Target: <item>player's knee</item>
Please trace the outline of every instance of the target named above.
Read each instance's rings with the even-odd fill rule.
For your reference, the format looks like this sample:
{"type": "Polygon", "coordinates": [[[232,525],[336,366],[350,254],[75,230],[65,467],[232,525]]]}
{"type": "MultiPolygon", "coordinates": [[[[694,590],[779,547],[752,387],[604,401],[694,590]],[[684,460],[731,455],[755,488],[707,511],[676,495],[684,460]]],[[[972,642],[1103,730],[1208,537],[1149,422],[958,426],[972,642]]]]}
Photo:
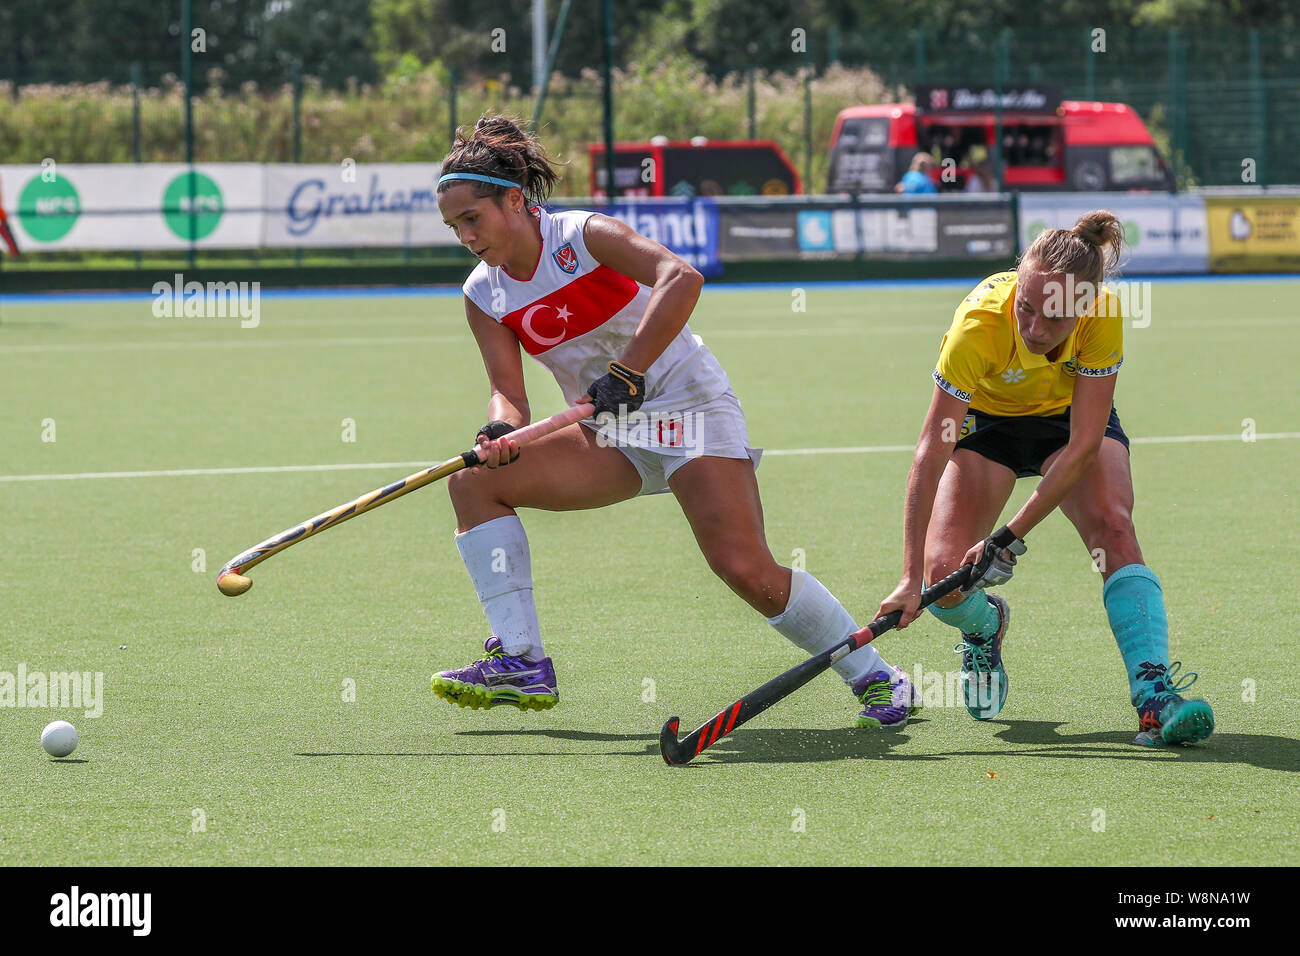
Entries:
{"type": "Polygon", "coordinates": [[[927,584],[939,581],[961,567],[965,551],[958,552],[942,548],[937,548],[927,553],[925,565],[925,579],[927,584]]]}
{"type": "Polygon", "coordinates": [[[473,477],[466,469],[453,473],[447,480],[447,487],[449,496],[454,505],[471,497],[473,493],[471,477],[473,477]]]}
{"type": "Polygon", "coordinates": [[[499,482],[493,481],[491,471],[481,469],[477,475],[467,469],[450,475],[447,482],[448,493],[454,510],[462,517],[480,503],[500,501],[502,497],[499,482]]]}
{"type": "Polygon", "coordinates": [[[769,570],[773,563],[770,559],[763,561],[757,556],[734,552],[728,552],[720,555],[711,555],[709,559],[710,566],[718,577],[740,596],[751,603],[764,595],[769,583],[769,570]]]}
{"type": "Polygon", "coordinates": [[[1137,542],[1131,514],[1126,508],[1107,508],[1095,517],[1089,536],[1089,548],[1094,552],[1100,551],[1107,556],[1107,563],[1117,567],[1124,563],[1133,563],[1137,549],[1137,542]]]}

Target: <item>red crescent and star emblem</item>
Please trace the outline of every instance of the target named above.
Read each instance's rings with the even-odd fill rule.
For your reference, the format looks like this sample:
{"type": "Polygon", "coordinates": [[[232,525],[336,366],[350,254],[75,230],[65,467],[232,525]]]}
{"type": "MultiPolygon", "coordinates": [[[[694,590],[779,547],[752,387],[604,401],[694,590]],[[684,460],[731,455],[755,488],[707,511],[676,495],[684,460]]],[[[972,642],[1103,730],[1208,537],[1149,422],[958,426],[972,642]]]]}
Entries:
{"type": "Polygon", "coordinates": [[[531,341],[541,346],[545,349],[556,345],[565,340],[566,334],[567,321],[571,313],[564,304],[555,310],[561,325],[559,334],[551,336],[545,335],[539,332],[534,325],[533,317],[539,310],[554,307],[546,303],[532,305],[524,313],[521,320],[521,327],[531,341]]]}
{"type": "Polygon", "coordinates": [[[500,322],[514,331],[528,354],[536,356],[599,327],[626,307],[636,296],[639,288],[636,281],[601,264],[594,270],[579,276],[550,293],[540,297],[504,315],[500,322]]]}

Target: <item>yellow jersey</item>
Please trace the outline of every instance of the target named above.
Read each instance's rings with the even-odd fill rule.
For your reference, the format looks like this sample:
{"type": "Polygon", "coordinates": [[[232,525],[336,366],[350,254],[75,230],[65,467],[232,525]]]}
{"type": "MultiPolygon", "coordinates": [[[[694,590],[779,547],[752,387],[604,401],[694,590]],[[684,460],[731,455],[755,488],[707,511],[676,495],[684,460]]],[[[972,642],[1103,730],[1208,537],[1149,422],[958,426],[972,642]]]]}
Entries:
{"type": "Polygon", "coordinates": [[[1063,413],[1071,404],[1076,376],[1102,377],[1116,374],[1123,363],[1122,339],[1123,323],[1118,296],[1104,288],[1089,311],[1078,320],[1069,338],[1048,356],[1031,353],[1021,339],[1014,312],[1017,272],[1002,272],[986,278],[962,301],[944,338],[933,377],[938,387],[983,413],[1000,416],[1045,416],[1063,413]]]}

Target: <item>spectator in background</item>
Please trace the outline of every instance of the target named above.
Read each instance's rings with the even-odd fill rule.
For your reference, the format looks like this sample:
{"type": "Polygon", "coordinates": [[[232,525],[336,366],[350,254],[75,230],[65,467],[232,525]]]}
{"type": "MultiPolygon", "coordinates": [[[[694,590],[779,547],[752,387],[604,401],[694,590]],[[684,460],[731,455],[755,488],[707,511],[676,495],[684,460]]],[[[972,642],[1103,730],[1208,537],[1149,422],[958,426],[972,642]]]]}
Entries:
{"type": "Polygon", "coordinates": [[[1032,155],[1030,147],[1030,139],[1022,126],[1017,135],[1015,140],[1016,158],[1013,165],[1019,166],[1038,165],[1032,155]]]}
{"type": "Polygon", "coordinates": [[[936,188],[929,174],[934,167],[934,161],[931,155],[923,152],[919,152],[913,156],[909,169],[894,188],[895,193],[911,194],[936,193],[936,188]]]}
{"type": "Polygon", "coordinates": [[[964,188],[964,193],[990,193],[996,191],[996,185],[988,158],[987,148],[981,145],[975,145],[971,149],[967,157],[969,168],[964,188]]]}
{"type": "Polygon", "coordinates": [[[942,138],[940,147],[941,155],[936,158],[939,162],[947,158],[952,158],[955,160],[958,154],[958,140],[956,134],[949,130],[942,138]]]}

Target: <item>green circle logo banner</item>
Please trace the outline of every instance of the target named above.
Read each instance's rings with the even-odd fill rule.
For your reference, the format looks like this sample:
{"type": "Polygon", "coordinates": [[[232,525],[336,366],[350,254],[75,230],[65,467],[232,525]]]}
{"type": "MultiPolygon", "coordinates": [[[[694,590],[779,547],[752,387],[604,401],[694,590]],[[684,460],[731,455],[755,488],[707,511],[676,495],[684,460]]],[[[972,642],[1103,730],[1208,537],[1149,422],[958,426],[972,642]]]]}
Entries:
{"type": "Polygon", "coordinates": [[[80,199],[74,185],[65,177],[57,177],[46,182],[39,173],[31,179],[20,193],[17,212],[22,227],[35,242],[53,242],[63,238],[72,230],[81,213],[80,199]]]}
{"type": "Polygon", "coordinates": [[[220,221],[224,212],[224,200],[220,189],[213,179],[201,172],[192,171],[178,174],[166,187],[163,197],[163,213],[166,224],[173,234],[183,240],[194,241],[204,239],[213,233],[220,221]]]}

